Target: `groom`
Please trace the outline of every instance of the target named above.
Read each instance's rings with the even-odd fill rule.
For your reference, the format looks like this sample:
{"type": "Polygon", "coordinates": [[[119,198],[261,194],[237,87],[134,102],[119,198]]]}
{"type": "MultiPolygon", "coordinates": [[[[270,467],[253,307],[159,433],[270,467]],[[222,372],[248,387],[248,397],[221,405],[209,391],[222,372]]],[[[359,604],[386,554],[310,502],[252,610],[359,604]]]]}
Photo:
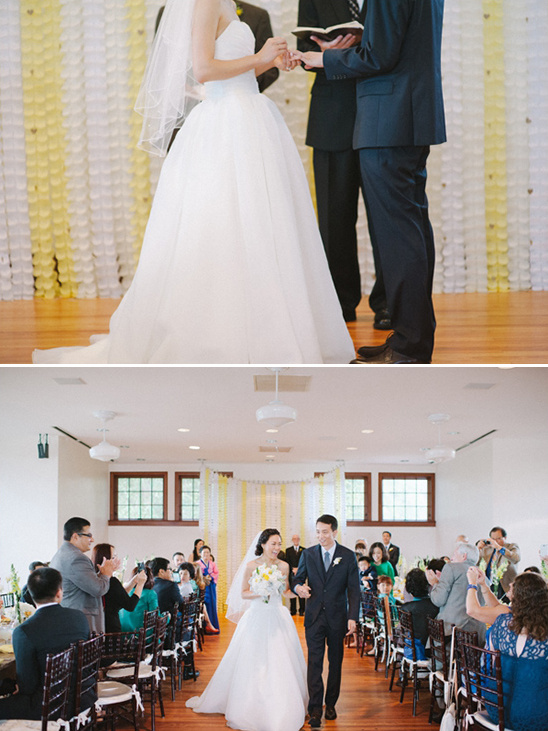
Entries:
{"type": "Polygon", "coordinates": [[[302,553],[298,568],[292,582],[293,590],[298,596],[307,599],[304,623],[308,654],[308,669],[307,676],[309,699],[310,727],[320,728],[323,708],[324,692],[322,674],[326,641],[328,650],[329,671],[325,696],[326,711],[325,718],[330,721],[337,717],[335,706],[340,692],[341,674],[345,636],[354,634],[359,614],[360,593],[358,569],[354,552],[335,542],[338,526],[337,518],[326,514],[319,517],[316,524],[316,533],[319,545],[307,549],[302,553]],[[308,586],[303,585],[308,578],[308,586]]]}

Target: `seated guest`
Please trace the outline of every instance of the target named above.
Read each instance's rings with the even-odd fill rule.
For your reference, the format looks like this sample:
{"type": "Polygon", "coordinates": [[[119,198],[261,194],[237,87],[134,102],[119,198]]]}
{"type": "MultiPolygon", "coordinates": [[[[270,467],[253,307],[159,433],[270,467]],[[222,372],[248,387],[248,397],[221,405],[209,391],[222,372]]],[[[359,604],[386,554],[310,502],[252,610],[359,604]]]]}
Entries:
{"type": "Polygon", "coordinates": [[[195,567],[191,563],[185,562],[180,565],[180,571],[181,581],[179,585],[179,591],[183,599],[190,596],[196,592],[195,588],[192,583],[195,576],[195,567]]]}
{"type": "Polygon", "coordinates": [[[429,596],[429,585],[425,573],[420,568],[410,569],[405,580],[405,587],[408,594],[412,597],[411,601],[404,603],[400,608],[412,614],[415,637],[417,648],[417,659],[424,659],[426,656],[425,650],[428,638],[428,617],[435,618],[438,614],[439,608],[433,604],[429,596]]]}
{"type": "MultiPolygon", "coordinates": [[[[35,606],[33,599],[28,590],[28,586],[29,585],[25,584],[22,589],[21,594],[21,600],[33,606],[35,606]]],[[[47,563],[39,561],[33,561],[29,566],[29,574],[36,570],[38,568],[47,567],[47,563]]]]}
{"type": "Polygon", "coordinates": [[[369,556],[362,555],[358,559],[359,578],[362,589],[363,590],[372,592],[376,594],[377,592],[377,579],[378,575],[375,567],[371,563],[369,556]]]}
{"type": "MultiPolygon", "coordinates": [[[[511,612],[509,605],[500,602],[487,584],[485,574],[476,566],[472,566],[467,570],[468,588],[466,602],[466,611],[469,616],[488,625],[493,624],[499,615],[511,612]],[[480,592],[485,605],[481,605],[478,599],[480,592]]],[[[507,596],[511,599],[513,583],[508,590],[507,596]]]]}
{"type": "MultiPolygon", "coordinates": [[[[501,659],[504,695],[505,726],[516,731],[548,731],[548,586],[542,576],[532,573],[522,573],[515,578],[513,584],[511,613],[502,614],[496,620],[490,630],[490,649],[501,651],[501,659]]],[[[497,709],[488,707],[489,716],[494,724],[498,724],[497,709]]]]}
{"type": "Polygon", "coordinates": [[[364,540],[359,539],[355,544],[355,551],[357,559],[361,556],[368,555],[367,546],[365,540],[364,540]]]}
{"type": "MultiPolygon", "coordinates": [[[[432,571],[438,579],[441,577],[441,573],[444,567],[447,562],[442,558],[434,558],[429,560],[427,564],[426,569],[432,571]]],[[[429,591],[431,591],[431,587],[429,583],[429,591]]]]}
{"type": "MultiPolygon", "coordinates": [[[[147,577],[145,571],[141,571],[134,577],[134,581],[130,582],[130,587],[134,587],[134,593],[130,596],[124,587],[115,576],[111,576],[109,589],[104,598],[105,629],[106,633],[121,632],[121,626],[119,616],[119,610],[124,609],[130,612],[134,610],[138,603],[147,577]]],[[[118,560],[114,548],[111,544],[102,543],[97,545],[93,548],[92,555],[92,561],[97,570],[104,560],[118,560]]]]}
{"type": "Polygon", "coordinates": [[[426,569],[426,576],[431,588],[430,596],[432,603],[440,609],[438,617],[444,620],[445,636],[451,635],[453,624],[467,631],[477,631],[481,643],[485,638],[485,623],[470,617],[466,611],[466,599],[468,583],[467,570],[476,564],[478,559],[478,548],[470,544],[460,543],[456,548],[451,562],[444,565],[439,577],[432,569],[426,569]]]}
{"type": "Polygon", "coordinates": [[[380,542],[373,542],[370,548],[369,555],[372,564],[376,570],[378,576],[385,575],[390,577],[393,582],[395,575],[393,565],[389,560],[385,545],[380,542]]]}
{"type": "Polygon", "coordinates": [[[166,558],[158,557],[152,560],[151,567],[154,578],[153,590],[157,593],[158,605],[160,613],[166,612],[171,613],[175,604],[180,604],[181,600],[181,596],[176,584],[172,580],[172,570],[170,566],[170,562],[166,558]]]}
{"type": "Polygon", "coordinates": [[[391,605],[395,605],[395,599],[393,595],[393,587],[394,583],[391,577],[385,575],[381,575],[377,580],[377,590],[378,596],[388,596],[389,602],[391,605]]]}
{"type": "MultiPolygon", "coordinates": [[[[140,629],[144,626],[144,612],[158,610],[158,598],[156,593],[153,588],[154,582],[154,578],[151,569],[145,566],[142,570],[146,576],[146,580],[143,586],[141,595],[133,611],[129,611],[125,609],[119,610],[119,618],[122,632],[128,632],[140,629]]],[[[141,571],[140,566],[136,566],[133,570],[134,579],[141,571]]],[[[129,586],[130,594],[132,590],[129,586]]]]}
{"type": "Polygon", "coordinates": [[[61,607],[63,595],[61,574],[56,569],[44,567],[36,570],[29,576],[27,586],[37,608],[36,612],[23,623],[14,629],[12,638],[16,663],[17,681],[17,692],[13,695],[0,700],[0,719],[40,719],[47,655],[61,652],[80,640],[87,640],[90,636],[90,630],[87,618],[80,610],[61,607]]]}
{"type": "Polygon", "coordinates": [[[540,569],[536,566],[532,566],[525,568],[522,573],[526,573],[530,572],[540,574],[542,573],[540,569]]]}

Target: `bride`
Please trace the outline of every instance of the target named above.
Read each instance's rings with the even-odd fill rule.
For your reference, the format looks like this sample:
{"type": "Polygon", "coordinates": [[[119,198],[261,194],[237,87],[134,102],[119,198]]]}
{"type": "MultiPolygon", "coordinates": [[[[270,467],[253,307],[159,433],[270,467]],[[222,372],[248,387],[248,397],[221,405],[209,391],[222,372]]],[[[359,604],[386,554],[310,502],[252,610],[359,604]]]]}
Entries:
{"type": "Polygon", "coordinates": [[[238,623],[230,644],[216,671],[202,695],[191,698],[185,704],[198,713],[223,713],[228,727],[248,731],[298,731],[304,723],[308,699],[305,660],[295,626],[287,608],[281,602],[282,595],[293,595],[288,587],[289,565],[277,558],[282,546],[280,534],[277,529],[265,529],[254,541],[236,574],[227,598],[228,607],[227,618],[238,623]],[[254,579],[261,583],[259,576],[269,569],[278,569],[283,578],[266,602],[263,591],[259,596],[254,579]],[[249,561],[254,553],[258,557],[249,561]]]}
{"type": "Polygon", "coordinates": [[[93,336],[91,346],[33,351],[34,363],[237,363],[348,363],[355,355],[329,272],[306,179],[295,144],[275,104],[259,92],[255,76],[275,65],[288,71],[295,66],[283,38],[270,38],[259,52],[254,54],[254,38],[249,26],[239,20],[233,0],[168,0],[150,57],[136,107],[144,116],[140,146],[155,154],[164,155],[174,128],[183,125],[164,163],[143,242],[139,263],[132,283],[110,321],[109,334],[93,336]]]}

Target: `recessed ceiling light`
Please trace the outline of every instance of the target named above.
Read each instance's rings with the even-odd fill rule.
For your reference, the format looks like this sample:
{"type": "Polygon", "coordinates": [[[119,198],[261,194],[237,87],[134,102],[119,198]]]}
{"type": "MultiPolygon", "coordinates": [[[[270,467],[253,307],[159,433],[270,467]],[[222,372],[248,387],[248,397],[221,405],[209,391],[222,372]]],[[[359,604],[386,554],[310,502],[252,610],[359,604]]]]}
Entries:
{"type": "Polygon", "coordinates": [[[354,451],[358,449],[357,447],[348,447],[345,449],[349,450],[354,451]]]}
{"type": "Polygon", "coordinates": [[[187,428],[178,428],[177,431],[180,432],[188,432],[191,430],[187,428]]]}
{"type": "Polygon", "coordinates": [[[191,445],[190,447],[189,445],[189,449],[194,450],[199,450],[200,448],[200,446],[191,445]]]}
{"type": "Polygon", "coordinates": [[[278,433],[279,430],[277,429],[271,428],[266,430],[266,433],[278,433]]]}
{"type": "Polygon", "coordinates": [[[365,434],[369,434],[374,433],[374,430],[370,429],[365,429],[361,430],[361,433],[365,434]]]}

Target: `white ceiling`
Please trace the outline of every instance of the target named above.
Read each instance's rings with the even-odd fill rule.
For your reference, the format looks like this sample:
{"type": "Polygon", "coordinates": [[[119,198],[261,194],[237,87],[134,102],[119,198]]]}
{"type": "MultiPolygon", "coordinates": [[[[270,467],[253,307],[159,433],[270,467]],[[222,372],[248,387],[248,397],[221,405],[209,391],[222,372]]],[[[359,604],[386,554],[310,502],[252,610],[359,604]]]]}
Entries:
{"type": "Polygon", "coordinates": [[[307,392],[280,392],[281,400],[297,409],[298,419],[272,436],[255,420],[255,411],[274,397],[267,392],[255,392],[254,376],[270,373],[263,367],[3,367],[0,371],[0,423],[8,444],[10,425],[26,426],[33,436],[57,426],[90,445],[100,442],[99,423],[91,412],[107,408],[119,414],[108,426],[107,440],[119,446],[126,445],[119,462],[131,463],[141,459],[149,463],[195,463],[200,457],[214,463],[265,462],[260,447],[276,448],[267,439],[277,439],[279,447],[291,447],[290,451],[278,454],[274,461],[299,463],[340,460],[384,464],[427,464],[422,448],[437,444],[437,429],[428,422],[429,413],[448,413],[452,418],[441,428],[442,443],[455,449],[496,428],[498,437],[548,437],[548,370],[544,367],[518,367],[506,370],[491,367],[298,367],[287,370],[286,375],[311,377],[307,392]],[[60,385],[55,379],[80,378],[86,385],[60,385]],[[189,433],[178,433],[179,426],[190,429],[189,433]],[[374,429],[373,434],[362,434],[361,429],[374,429]],[[201,446],[199,451],[189,450],[190,445],[201,446]]]}

